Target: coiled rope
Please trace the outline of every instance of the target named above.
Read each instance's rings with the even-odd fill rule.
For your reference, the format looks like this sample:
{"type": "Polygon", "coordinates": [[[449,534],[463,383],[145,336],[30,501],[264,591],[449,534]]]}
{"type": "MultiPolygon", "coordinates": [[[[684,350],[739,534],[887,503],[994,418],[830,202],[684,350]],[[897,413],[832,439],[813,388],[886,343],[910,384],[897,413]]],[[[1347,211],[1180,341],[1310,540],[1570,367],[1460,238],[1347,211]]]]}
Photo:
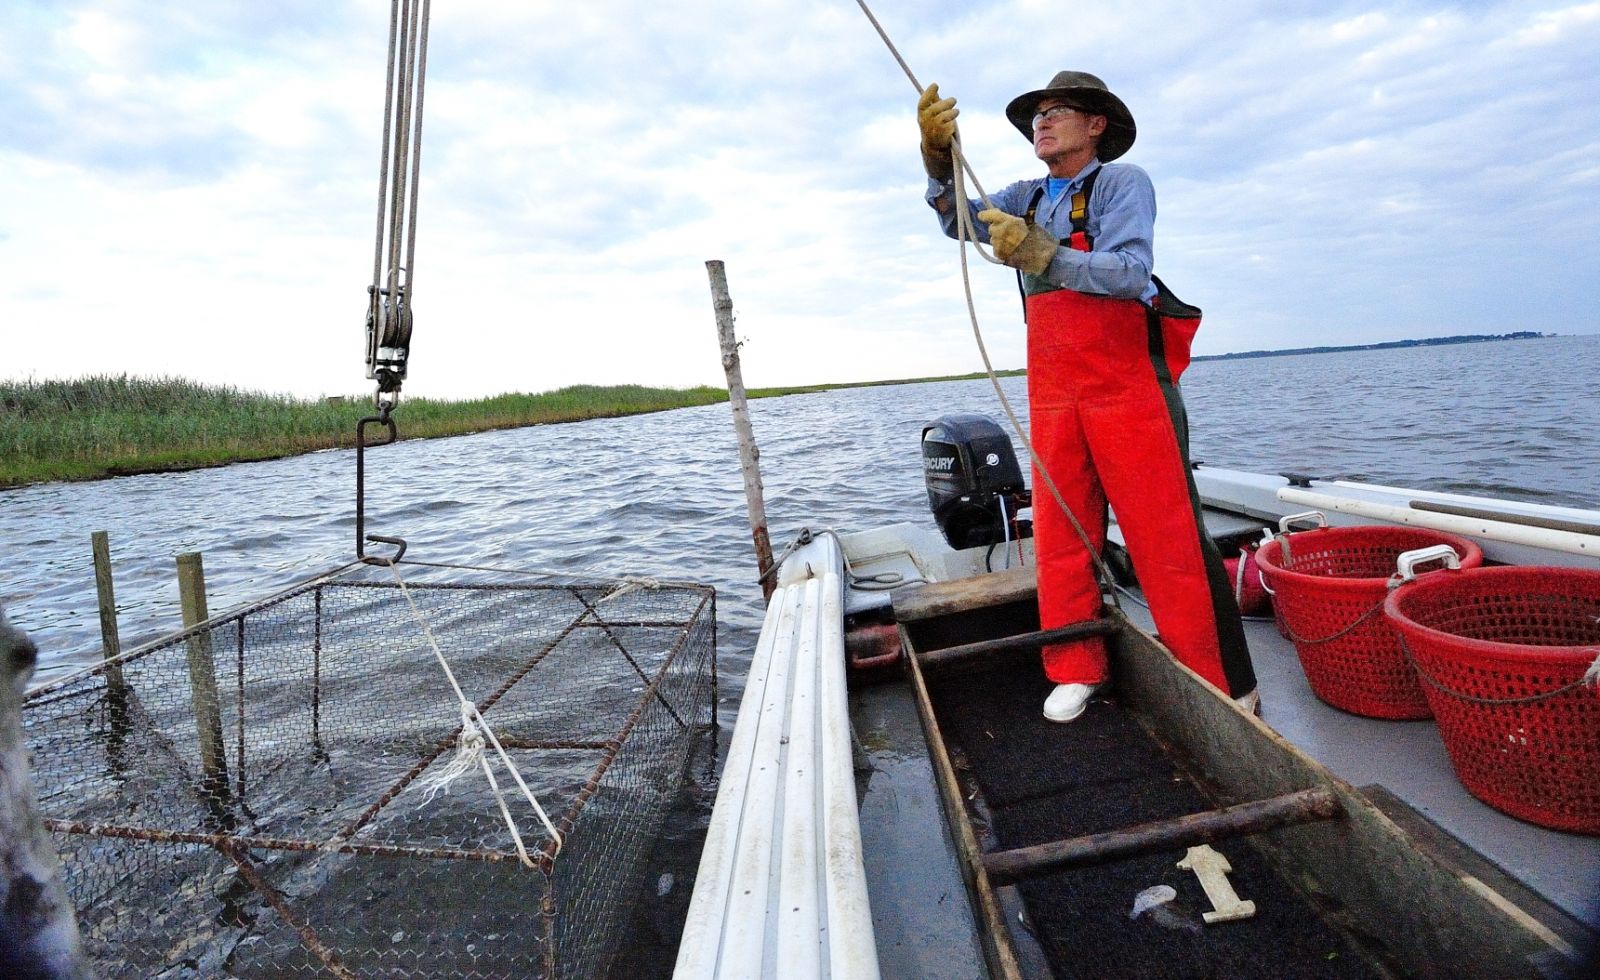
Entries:
{"type": "MultiPolygon", "coordinates": [[[[1082,525],[1064,500],[1042,459],[1034,448],[1026,430],[1018,418],[1000,384],[986,348],[976,312],[966,248],[969,242],[980,257],[993,264],[1005,264],[987,252],[977,237],[965,189],[965,177],[969,176],[985,208],[995,208],[962,152],[958,132],[952,140],[951,148],[954,165],[954,193],[957,203],[956,212],[960,262],[966,305],[977,346],[987,374],[1007,417],[1050,495],[1082,542],[1102,584],[1102,593],[1114,607],[1118,605],[1115,579],[1082,525]]],[[[865,0],[855,0],[919,95],[924,89],[885,31],[865,0]]]]}

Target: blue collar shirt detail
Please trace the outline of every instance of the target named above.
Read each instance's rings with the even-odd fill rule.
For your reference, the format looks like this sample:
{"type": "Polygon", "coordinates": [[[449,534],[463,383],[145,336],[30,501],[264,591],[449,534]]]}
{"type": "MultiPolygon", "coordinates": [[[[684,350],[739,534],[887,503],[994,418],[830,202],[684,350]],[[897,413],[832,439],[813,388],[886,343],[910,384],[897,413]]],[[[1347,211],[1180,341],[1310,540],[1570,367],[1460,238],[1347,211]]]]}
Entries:
{"type": "MultiPolygon", "coordinates": [[[[1136,165],[1117,163],[1103,165],[1095,159],[1056,194],[1050,185],[1061,181],[1049,176],[1016,182],[990,196],[995,207],[1022,218],[1036,192],[1043,189],[1033,220],[1061,241],[1071,235],[1071,199],[1091,172],[1100,170],[1089,205],[1086,229],[1094,245],[1089,253],[1063,245],[1057,251],[1043,277],[1058,286],[1089,294],[1150,301],[1157,293],[1151,278],[1153,267],[1153,228],[1156,212],[1154,188],[1147,174],[1136,165]]],[[[945,234],[953,239],[957,234],[953,184],[930,180],[926,199],[937,213],[945,234]]],[[[978,200],[967,201],[979,239],[988,243],[987,226],[974,216],[985,206],[978,200]]]]}

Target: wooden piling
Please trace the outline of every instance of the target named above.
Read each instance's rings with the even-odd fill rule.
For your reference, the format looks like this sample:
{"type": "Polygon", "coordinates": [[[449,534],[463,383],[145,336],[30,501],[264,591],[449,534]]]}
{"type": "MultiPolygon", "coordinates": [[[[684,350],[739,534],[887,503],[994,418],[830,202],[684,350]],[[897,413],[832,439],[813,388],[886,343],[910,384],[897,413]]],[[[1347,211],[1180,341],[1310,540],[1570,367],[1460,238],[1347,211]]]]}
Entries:
{"type": "MultiPolygon", "coordinates": [[[[207,794],[225,795],[228,783],[220,711],[220,699],[217,686],[210,631],[202,629],[187,639],[187,651],[192,700],[198,735],[204,787],[207,794]]],[[[184,628],[192,628],[208,619],[202,558],[196,551],[179,555],[176,559],[184,628]]]]}
{"type": "MultiPolygon", "coordinates": [[[[114,660],[121,652],[112,573],[110,562],[108,533],[104,530],[92,532],[91,541],[103,647],[103,659],[109,662],[114,660]]],[[[125,682],[120,665],[112,664],[106,668],[107,687],[118,692],[125,690],[125,682]]]]}
{"type": "Polygon", "coordinates": [[[722,363],[727,380],[729,396],[739,448],[750,523],[764,598],[770,599],[775,587],[772,552],[764,507],[763,490],[759,468],[759,456],[750,422],[735,333],[732,302],[722,260],[707,260],[707,267],[720,344],[722,363]]]}

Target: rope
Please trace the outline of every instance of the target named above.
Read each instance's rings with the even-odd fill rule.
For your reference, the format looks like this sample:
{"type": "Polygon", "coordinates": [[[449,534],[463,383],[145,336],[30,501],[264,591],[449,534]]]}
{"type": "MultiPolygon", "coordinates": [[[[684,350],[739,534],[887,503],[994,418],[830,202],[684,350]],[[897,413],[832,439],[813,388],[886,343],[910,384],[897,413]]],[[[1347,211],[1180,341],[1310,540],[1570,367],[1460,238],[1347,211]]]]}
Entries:
{"type": "Polygon", "coordinates": [[[1285,632],[1290,640],[1298,644],[1317,645],[1330,642],[1349,634],[1365,621],[1383,608],[1385,600],[1380,600],[1378,603],[1363,613],[1347,626],[1328,636],[1318,639],[1307,639],[1299,636],[1284,622],[1285,632]]]}
{"type": "Polygon", "coordinates": [[[427,792],[422,805],[429,805],[438,793],[448,790],[450,784],[476,766],[481,768],[490,786],[501,814],[510,832],[521,864],[532,869],[537,866],[527,851],[519,828],[511,813],[485,752],[486,745],[491,745],[503,765],[510,774],[555,843],[554,856],[559,854],[563,843],[563,836],[553,823],[510,759],[493,730],[474,704],[467,699],[434,636],[426,618],[418,607],[395,563],[389,562],[388,566],[457,698],[461,714],[462,730],[457,740],[457,756],[442,770],[418,783],[427,792]]]}
{"type": "MultiPolygon", "coordinates": [[[[1005,264],[986,252],[977,237],[965,189],[964,174],[969,175],[980,199],[986,208],[994,207],[961,150],[959,134],[952,141],[951,148],[954,165],[954,192],[957,203],[957,236],[960,247],[960,261],[966,305],[976,341],[985,370],[1007,417],[1049,493],[1083,544],[1100,579],[1103,595],[1109,597],[1112,605],[1117,605],[1115,580],[1084,528],[1064,500],[1056,484],[1020,422],[1001,386],[988,354],[976,313],[966,249],[969,241],[980,257],[993,264],[1005,264]]],[[[919,94],[924,89],[865,1],[855,0],[919,94]]]]}
{"type": "Polygon", "coordinates": [[[888,591],[913,584],[927,584],[927,580],[921,576],[907,577],[898,572],[884,572],[867,575],[856,574],[846,552],[842,539],[837,532],[830,528],[825,528],[815,532],[803,527],[796,537],[776,558],[768,574],[774,574],[778,567],[800,547],[814,539],[818,535],[831,537],[837,546],[850,587],[860,591],[888,591]]]}
{"type": "Polygon", "coordinates": [[[1397,634],[1401,648],[1407,659],[1416,670],[1419,677],[1430,686],[1444,694],[1468,703],[1487,706],[1505,706],[1536,703],[1552,699],[1586,685],[1600,688],[1600,649],[1595,650],[1596,657],[1579,679],[1548,692],[1530,696],[1506,698],[1489,698],[1470,695],[1449,688],[1431,676],[1416,659],[1403,635],[1397,634]]]}

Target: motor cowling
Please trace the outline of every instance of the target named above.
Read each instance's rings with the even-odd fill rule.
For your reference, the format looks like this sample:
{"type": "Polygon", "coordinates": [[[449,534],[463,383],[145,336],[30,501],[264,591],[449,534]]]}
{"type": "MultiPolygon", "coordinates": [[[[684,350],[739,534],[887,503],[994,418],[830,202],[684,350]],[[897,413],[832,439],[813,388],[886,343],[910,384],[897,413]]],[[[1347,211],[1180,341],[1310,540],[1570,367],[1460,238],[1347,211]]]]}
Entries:
{"type": "Polygon", "coordinates": [[[1030,502],[1012,442],[1002,428],[988,417],[973,413],[954,413],[942,416],[923,427],[921,442],[925,480],[930,508],[948,544],[957,549],[986,546],[1026,534],[1006,527],[1008,521],[1015,521],[1017,511],[1030,502]]]}

